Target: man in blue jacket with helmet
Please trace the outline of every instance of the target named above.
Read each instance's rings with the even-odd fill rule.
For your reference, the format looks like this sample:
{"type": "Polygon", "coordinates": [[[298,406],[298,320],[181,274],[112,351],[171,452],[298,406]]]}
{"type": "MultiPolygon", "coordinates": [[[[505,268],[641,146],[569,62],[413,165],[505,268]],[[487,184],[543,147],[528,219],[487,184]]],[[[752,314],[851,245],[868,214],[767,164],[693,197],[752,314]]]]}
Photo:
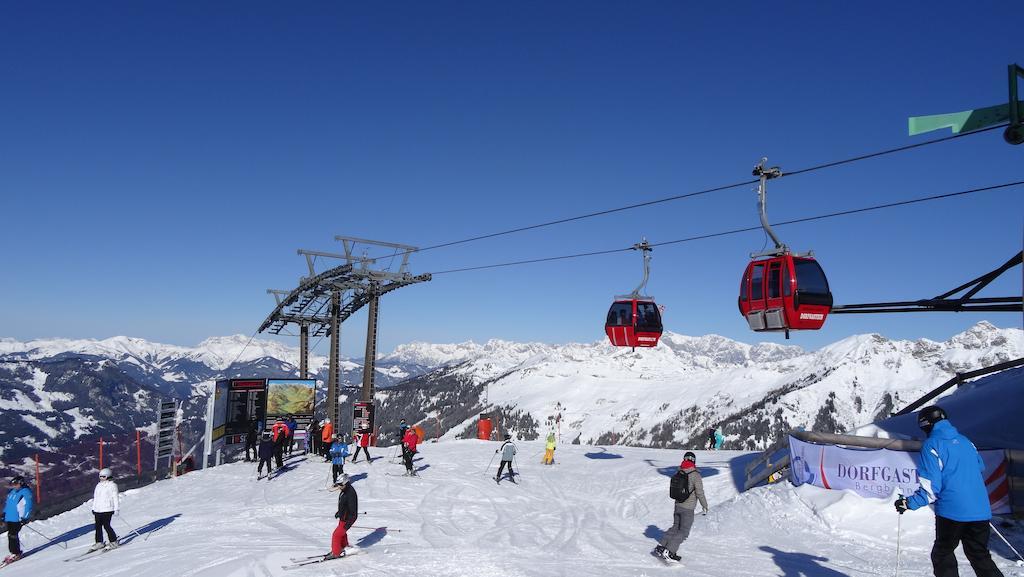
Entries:
{"type": "Polygon", "coordinates": [[[928,436],[921,449],[921,461],[919,469],[920,488],[910,497],[901,496],[894,504],[899,513],[934,504],[936,535],[931,554],[934,576],[939,577],[959,577],[954,551],[958,544],[962,543],[965,554],[978,577],[1004,577],[991,558],[988,547],[990,533],[991,505],[983,476],[984,464],[973,443],[958,432],[948,420],[945,411],[936,405],[920,410],[917,423],[928,436]]]}
{"type": "Polygon", "coordinates": [[[8,537],[10,555],[3,560],[4,565],[20,559],[23,553],[20,546],[19,533],[21,528],[28,523],[33,511],[33,495],[31,489],[27,487],[24,478],[19,475],[11,479],[4,507],[4,516],[8,537]]]}

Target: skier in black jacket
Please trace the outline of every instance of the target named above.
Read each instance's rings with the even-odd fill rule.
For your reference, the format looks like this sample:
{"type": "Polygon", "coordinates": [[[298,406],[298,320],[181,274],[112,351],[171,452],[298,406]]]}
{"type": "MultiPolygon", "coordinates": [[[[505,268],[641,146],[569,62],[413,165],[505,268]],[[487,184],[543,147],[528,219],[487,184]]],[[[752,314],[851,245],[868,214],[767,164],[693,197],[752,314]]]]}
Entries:
{"type": "Polygon", "coordinates": [[[358,519],[358,498],[356,490],[351,486],[349,476],[343,473],[339,477],[335,486],[340,488],[340,493],[338,499],[338,509],[335,515],[339,522],[332,535],[331,544],[331,553],[324,558],[331,559],[344,556],[344,549],[349,546],[347,532],[358,519]]]}
{"type": "Polygon", "coordinates": [[[248,423],[245,439],[245,461],[256,461],[258,456],[257,448],[259,437],[257,429],[257,423],[256,419],[251,419],[248,423]],[[250,458],[250,449],[252,452],[252,458],[250,458]]]}
{"type": "Polygon", "coordinates": [[[257,472],[258,473],[257,480],[261,479],[263,466],[265,463],[267,467],[267,477],[269,478],[272,468],[272,460],[274,456],[276,446],[271,437],[270,432],[264,432],[263,437],[258,449],[259,462],[257,472]]]}

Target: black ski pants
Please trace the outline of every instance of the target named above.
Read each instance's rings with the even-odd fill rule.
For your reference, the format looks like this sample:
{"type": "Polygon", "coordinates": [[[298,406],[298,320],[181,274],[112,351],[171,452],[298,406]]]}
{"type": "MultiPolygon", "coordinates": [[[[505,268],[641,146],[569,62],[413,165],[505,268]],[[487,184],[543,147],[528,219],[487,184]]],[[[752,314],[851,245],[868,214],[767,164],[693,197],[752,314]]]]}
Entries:
{"type": "Polygon", "coordinates": [[[500,464],[498,472],[495,478],[501,478],[502,473],[507,464],[510,479],[514,479],[515,474],[512,466],[514,462],[510,461],[502,460],[500,464]]]}
{"type": "Polygon", "coordinates": [[[266,464],[267,472],[268,476],[272,470],[271,458],[266,458],[264,459],[260,459],[257,470],[258,476],[262,474],[264,464],[266,464]]]}
{"type": "Polygon", "coordinates": [[[105,531],[109,542],[116,542],[118,538],[111,525],[111,522],[114,512],[94,512],[95,543],[103,543],[103,532],[105,531]]]}
{"type": "Polygon", "coordinates": [[[276,466],[279,468],[283,467],[283,454],[285,442],[283,436],[280,440],[275,443],[275,456],[276,466]]]}
{"type": "Polygon", "coordinates": [[[258,460],[257,448],[257,444],[255,438],[247,438],[246,443],[245,449],[246,453],[245,460],[248,461],[250,460],[250,449],[252,452],[252,460],[258,460]]]}
{"type": "Polygon", "coordinates": [[[931,554],[934,577],[959,577],[956,558],[954,552],[958,544],[962,544],[965,553],[977,577],[1004,577],[992,560],[988,548],[990,530],[989,521],[960,522],[936,515],[935,520],[936,535],[931,554]]]}
{"type": "Polygon", "coordinates": [[[20,555],[23,553],[20,546],[19,533],[24,523],[7,521],[6,526],[9,550],[11,554],[20,555]]]}
{"type": "Polygon", "coordinates": [[[413,461],[415,453],[403,447],[403,458],[405,466],[408,472],[411,473],[413,472],[413,461]]]}
{"type": "Polygon", "coordinates": [[[361,449],[363,451],[366,457],[367,461],[371,461],[368,451],[368,447],[357,446],[353,458],[352,462],[356,462],[361,449]]]}
{"type": "Polygon", "coordinates": [[[343,464],[332,464],[332,473],[333,483],[337,483],[338,476],[344,472],[343,468],[343,464]]]}

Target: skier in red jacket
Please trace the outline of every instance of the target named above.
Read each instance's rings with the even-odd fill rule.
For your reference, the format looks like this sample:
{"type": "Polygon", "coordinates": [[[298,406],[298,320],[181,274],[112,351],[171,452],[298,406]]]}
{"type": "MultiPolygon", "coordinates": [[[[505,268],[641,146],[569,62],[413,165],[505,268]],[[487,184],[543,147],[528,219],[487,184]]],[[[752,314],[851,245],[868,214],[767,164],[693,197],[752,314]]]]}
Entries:
{"type": "Polygon", "coordinates": [[[408,428],[402,440],[402,447],[404,463],[407,470],[406,475],[415,476],[416,474],[413,468],[413,459],[417,451],[417,446],[420,439],[413,428],[408,428]]]}

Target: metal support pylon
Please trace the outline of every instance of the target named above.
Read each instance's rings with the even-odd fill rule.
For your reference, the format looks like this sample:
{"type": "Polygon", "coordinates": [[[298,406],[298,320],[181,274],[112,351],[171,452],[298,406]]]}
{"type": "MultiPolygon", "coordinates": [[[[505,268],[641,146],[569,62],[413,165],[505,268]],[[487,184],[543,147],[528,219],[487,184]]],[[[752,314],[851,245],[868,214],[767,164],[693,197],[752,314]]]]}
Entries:
{"type": "Polygon", "coordinates": [[[363,381],[361,395],[361,400],[365,402],[372,402],[374,393],[374,384],[375,362],[377,343],[379,302],[379,296],[376,291],[376,287],[374,286],[369,290],[373,291],[370,299],[368,303],[368,323],[364,361],[363,381]]]}
{"type": "Polygon", "coordinates": [[[338,390],[340,378],[339,362],[340,356],[340,330],[341,324],[339,319],[341,311],[341,290],[333,290],[331,300],[331,335],[329,359],[329,370],[326,415],[334,423],[338,423],[338,390]]]}
{"type": "Polygon", "coordinates": [[[299,361],[300,367],[300,379],[309,379],[308,361],[309,353],[309,327],[308,323],[302,323],[300,326],[300,357],[299,361]]]}

